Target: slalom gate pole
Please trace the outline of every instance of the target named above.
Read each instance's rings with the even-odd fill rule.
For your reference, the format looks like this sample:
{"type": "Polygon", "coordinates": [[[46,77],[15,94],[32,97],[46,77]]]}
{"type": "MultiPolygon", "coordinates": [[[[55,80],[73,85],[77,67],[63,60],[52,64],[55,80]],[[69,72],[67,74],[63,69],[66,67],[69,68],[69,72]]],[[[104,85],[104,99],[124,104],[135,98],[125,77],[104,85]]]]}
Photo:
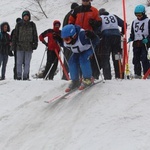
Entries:
{"type": "Polygon", "coordinates": [[[70,80],[69,76],[63,63],[58,53],[57,49],[54,49],[55,52],[60,63],[62,67],[62,68],[67,80],[70,80]]]}
{"type": "Polygon", "coordinates": [[[124,36],[125,34],[124,41],[124,46],[123,61],[123,73],[124,71],[127,77],[128,79],[129,77],[129,73],[128,75],[129,71],[128,72],[129,69],[128,58],[127,43],[127,34],[126,19],[126,13],[125,0],[122,0],[123,7],[123,11],[124,23],[124,36]]]}
{"type": "Polygon", "coordinates": [[[105,82],[103,76],[102,75],[102,71],[101,73],[100,67],[98,62],[97,57],[95,53],[93,45],[91,40],[90,38],[90,42],[93,52],[96,62],[98,69],[99,70],[102,81],[105,82]]]}

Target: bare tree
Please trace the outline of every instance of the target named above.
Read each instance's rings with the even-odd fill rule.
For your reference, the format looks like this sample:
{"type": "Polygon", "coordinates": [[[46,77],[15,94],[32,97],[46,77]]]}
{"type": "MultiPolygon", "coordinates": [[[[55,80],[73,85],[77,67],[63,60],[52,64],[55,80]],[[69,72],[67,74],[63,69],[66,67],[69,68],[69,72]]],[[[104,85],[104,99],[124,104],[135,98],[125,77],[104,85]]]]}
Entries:
{"type": "Polygon", "coordinates": [[[150,0],[147,0],[147,6],[150,6],[150,0]]]}
{"type": "Polygon", "coordinates": [[[40,0],[33,0],[38,3],[36,4],[38,4],[40,8],[42,13],[43,13],[46,18],[48,18],[45,12],[42,7],[41,2],[40,4],[40,0]]]}
{"type": "MultiPolygon", "coordinates": [[[[27,2],[29,5],[24,9],[26,9],[30,10],[32,15],[35,19],[40,20],[40,16],[43,15],[46,17],[44,18],[48,18],[48,16],[47,16],[45,11],[43,7],[44,7],[43,4],[45,1],[46,0],[28,0],[27,2]]],[[[45,6],[46,8],[46,5],[45,6]]]]}

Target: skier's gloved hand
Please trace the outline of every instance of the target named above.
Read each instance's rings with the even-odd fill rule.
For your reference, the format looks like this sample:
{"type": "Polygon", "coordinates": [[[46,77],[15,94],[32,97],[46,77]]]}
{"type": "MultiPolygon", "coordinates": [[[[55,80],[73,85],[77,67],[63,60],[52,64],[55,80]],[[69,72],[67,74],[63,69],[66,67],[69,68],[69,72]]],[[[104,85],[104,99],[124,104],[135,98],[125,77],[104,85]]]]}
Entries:
{"type": "Polygon", "coordinates": [[[148,43],[148,39],[146,38],[145,37],[142,41],[143,44],[147,44],[148,43]]]}
{"type": "Polygon", "coordinates": [[[93,39],[95,36],[94,32],[89,30],[87,30],[86,29],[85,34],[88,38],[93,39]]]}

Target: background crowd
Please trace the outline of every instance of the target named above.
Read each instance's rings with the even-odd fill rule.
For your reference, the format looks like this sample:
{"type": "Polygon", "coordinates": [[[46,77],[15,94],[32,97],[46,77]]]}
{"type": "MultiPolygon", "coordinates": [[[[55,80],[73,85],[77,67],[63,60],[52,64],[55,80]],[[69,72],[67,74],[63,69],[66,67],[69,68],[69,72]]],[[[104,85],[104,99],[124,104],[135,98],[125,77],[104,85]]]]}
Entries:
{"type": "MultiPolygon", "coordinates": [[[[16,18],[16,26],[10,36],[8,33],[10,29],[8,21],[1,24],[0,43],[0,52],[1,80],[5,80],[6,69],[8,58],[8,56],[14,56],[14,79],[21,80],[29,80],[30,75],[30,63],[33,51],[37,49],[38,43],[38,38],[46,47],[47,59],[45,68],[40,76],[41,78],[53,80],[58,64],[58,55],[62,50],[64,57],[64,66],[62,79],[68,80],[66,73],[70,75],[72,82],[69,88],[73,88],[80,85],[80,80],[83,76],[82,85],[90,85],[92,82],[92,78],[99,79],[100,74],[103,74],[105,80],[111,80],[112,78],[110,59],[111,54],[115,73],[115,78],[124,78],[124,73],[122,69],[122,58],[123,50],[121,47],[121,38],[125,34],[124,22],[121,18],[114,14],[109,13],[109,11],[104,8],[100,8],[99,10],[92,6],[91,0],[82,0],[82,4],[72,3],[71,5],[71,9],[66,15],[62,24],[62,33],[61,30],[61,22],[58,20],[54,20],[53,27],[44,31],[38,37],[35,23],[31,19],[31,13],[27,10],[23,11],[22,18],[16,18]],[[46,37],[49,40],[45,40],[46,37]]],[[[149,20],[146,14],[145,8],[142,4],[135,7],[134,13],[136,17],[131,26],[131,33],[128,41],[129,45],[132,40],[133,42],[133,61],[135,78],[141,78],[149,70],[149,61],[147,57],[150,39],[149,40],[150,30],[149,20]]],[[[36,77],[40,77],[38,73],[36,77]]]]}

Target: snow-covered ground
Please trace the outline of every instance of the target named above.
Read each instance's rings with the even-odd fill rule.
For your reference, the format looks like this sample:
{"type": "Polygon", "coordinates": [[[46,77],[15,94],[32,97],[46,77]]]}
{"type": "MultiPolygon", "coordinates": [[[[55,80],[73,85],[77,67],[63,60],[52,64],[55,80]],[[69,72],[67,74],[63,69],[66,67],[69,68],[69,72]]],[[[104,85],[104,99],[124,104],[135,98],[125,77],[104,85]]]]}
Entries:
{"type": "MultiPolygon", "coordinates": [[[[140,80],[136,79],[130,80],[113,80],[98,84],[86,92],[77,96],[48,104],[43,102],[63,93],[69,82],[61,80],[61,73],[58,73],[54,80],[55,81],[44,81],[40,79],[36,80],[31,77],[31,81],[13,81],[13,66],[14,64],[13,57],[10,57],[8,63],[5,81],[0,81],[0,150],[149,150],[150,148],[150,112],[149,108],[150,104],[150,96],[149,94],[150,80],[140,80]]],[[[46,0],[43,4],[49,18],[47,19],[41,16],[37,16],[42,20],[38,21],[35,17],[32,17],[37,26],[38,34],[51,27],[54,20],[58,18],[61,22],[70,8],[71,2],[82,2],[78,0],[50,0],[52,1],[46,0]]],[[[21,16],[24,9],[31,8],[28,1],[14,0],[16,1],[6,0],[1,0],[0,7],[0,22],[8,21],[12,29],[14,28],[16,18],[21,16]]],[[[117,15],[122,18],[122,1],[118,0],[112,0],[108,2],[105,0],[94,0],[92,3],[97,9],[106,8],[109,12],[117,15]]],[[[31,65],[30,76],[38,71],[45,48],[43,44],[39,42],[38,49],[33,54],[31,65]]],[[[135,17],[133,12],[136,5],[141,4],[145,5],[146,1],[140,0],[126,0],[127,16],[127,23],[131,25],[132,21],[135,17]]],[[[133,72],[132,57],[132,50],[130,50],[130,60],[129,60],[131,72],[133,72]]],[[[146,7],[148,16],[150,17],[150,10],[146,7]]],[[[128,36],[130,31],[130,25],[128,27],[128,36]]]]}

